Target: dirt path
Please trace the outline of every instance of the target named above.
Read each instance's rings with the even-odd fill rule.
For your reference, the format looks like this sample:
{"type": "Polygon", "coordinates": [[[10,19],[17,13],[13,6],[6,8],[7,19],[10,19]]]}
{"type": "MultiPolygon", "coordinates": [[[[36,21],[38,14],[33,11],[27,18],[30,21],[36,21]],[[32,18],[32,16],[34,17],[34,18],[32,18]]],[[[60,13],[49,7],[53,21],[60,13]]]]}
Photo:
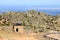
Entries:
{"type": "MultiPolygon", "coordinates": [[[[11,33],[3,31],[0,31],[0,36],[1,34],[4,39],[5,40],[36,40],[38,39],[32,36],[30,37],[23,34],[19,35],[20,34],[11,33]]],[[[1,40],[3,40],[2,38],[1,40]]]]}
{"type": "Polygon", "coordinates": [[[2,40],[4,39],[0,37],[0,40],[2,40]]]}
{"type": "Polygon", "coordinates": [[[0,36],[0,40],[5,40],[1,35],[0,36]]]}

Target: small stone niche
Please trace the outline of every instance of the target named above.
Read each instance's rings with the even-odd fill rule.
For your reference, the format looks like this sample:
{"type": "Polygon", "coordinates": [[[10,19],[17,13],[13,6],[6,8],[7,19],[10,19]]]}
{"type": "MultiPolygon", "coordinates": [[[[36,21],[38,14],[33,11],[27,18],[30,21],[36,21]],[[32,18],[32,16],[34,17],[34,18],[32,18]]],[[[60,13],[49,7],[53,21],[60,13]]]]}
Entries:
{"type": "Polygon", "coordinates": [[[24,29],[21,23],[15,23],[13,26],[13,31],[17,33],[23,33],[24,31],[24,29]]]}

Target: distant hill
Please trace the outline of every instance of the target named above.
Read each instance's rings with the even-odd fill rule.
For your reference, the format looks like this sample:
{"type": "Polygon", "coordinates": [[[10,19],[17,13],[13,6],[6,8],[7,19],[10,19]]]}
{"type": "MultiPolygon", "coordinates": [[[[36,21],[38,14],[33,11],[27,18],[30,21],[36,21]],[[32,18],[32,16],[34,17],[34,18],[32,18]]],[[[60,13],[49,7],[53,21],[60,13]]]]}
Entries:
{"type": "Polygon", "coordinates": [[[45,13],[33,10],[28,10],[30,11],[22,12],[5,12],[1,14],[0,15],[0,26],[9,26],[13,24],[14,23],[22,23],[22,25],[26,27],[23,28],[27,29],[31,29],[35,31],[34,32],[40,31],[38,32],[43,32],[47,30],[53,30],[60,31],[60,25],[59,20],[60,22],[59,18],[60,20],[60,15],[54,16],[45,14],[45,13]]]}

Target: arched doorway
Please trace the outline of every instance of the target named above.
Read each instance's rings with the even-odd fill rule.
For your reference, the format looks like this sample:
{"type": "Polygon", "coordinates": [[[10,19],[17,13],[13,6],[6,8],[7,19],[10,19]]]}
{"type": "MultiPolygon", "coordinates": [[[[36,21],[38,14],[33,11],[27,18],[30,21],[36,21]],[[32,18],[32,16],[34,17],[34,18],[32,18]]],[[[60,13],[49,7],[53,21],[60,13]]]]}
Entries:
{"type": "Polygon", "coordinates": [[[18,32],[18,28],[16,28],[16,32],[18,32]]]}

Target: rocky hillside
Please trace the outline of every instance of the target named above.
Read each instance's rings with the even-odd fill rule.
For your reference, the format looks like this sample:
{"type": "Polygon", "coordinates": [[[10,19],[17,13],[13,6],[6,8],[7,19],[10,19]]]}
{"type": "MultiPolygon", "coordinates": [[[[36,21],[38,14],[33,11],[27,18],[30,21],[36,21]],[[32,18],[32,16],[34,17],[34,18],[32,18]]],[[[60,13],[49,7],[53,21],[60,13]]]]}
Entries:
{"type": "Polygon", "coordinates": [[[23,28],[27,29],[31,29],[35,32],[43,32],[49,30],[51,30],[60,31],[60,15],[54,16],[48,15],[44,13],[33,10],[30,10],[26,12],[7,12],[0,14],[0,26],[9,26],[13,24],[14,23],[22,23],[22,25],[26,26],[23,28]]]}

